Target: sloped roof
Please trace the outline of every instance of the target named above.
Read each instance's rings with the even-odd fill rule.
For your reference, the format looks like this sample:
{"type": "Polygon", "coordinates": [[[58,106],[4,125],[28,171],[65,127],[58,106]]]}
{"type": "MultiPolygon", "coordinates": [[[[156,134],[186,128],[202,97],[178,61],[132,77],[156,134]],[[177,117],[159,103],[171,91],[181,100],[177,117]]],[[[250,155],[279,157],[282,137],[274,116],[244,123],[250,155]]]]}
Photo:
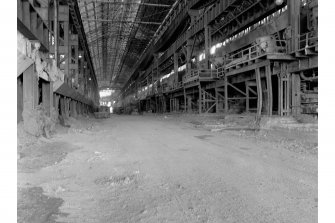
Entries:
{"type": "Polygon", "coordinates": [[[17,76],[21,75],[25,70],[31,66],[34,62],[33,60],[23,54],[18,50],[17,51],[17,76]]]}
{"type": "Polygon", "coordinates": [[[88,44],[98,82],[99,87],[122,87],[125,82],[135,69],[134,65],[139,58],[163,20],[171,8],[175,0],[77,0],[88,44]]]}

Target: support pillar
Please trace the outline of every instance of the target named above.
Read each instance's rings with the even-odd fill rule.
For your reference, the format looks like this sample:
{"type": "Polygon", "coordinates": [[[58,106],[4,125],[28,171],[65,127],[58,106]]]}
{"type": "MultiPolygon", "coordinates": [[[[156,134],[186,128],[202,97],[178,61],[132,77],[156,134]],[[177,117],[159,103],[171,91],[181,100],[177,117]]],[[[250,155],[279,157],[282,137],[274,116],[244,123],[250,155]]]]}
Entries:
{"type": "Polygon", "coordinates": [[[281,78],[281,74],[279,74],[278,77],[278,113],[281,117],[283,114],[283,88],[281,78]]]}
{"type": "Polygon", "coordinates": [[[210,56],[211,40],[211,35],[210,26],[206,24],[207,17],[205,17],[205,25],[204,29],[205,43],[205,54],[206,68],[208,69],[212,68],[210,66],[210,56]]]}
{"type": "Polygon", "coordinates": [[[262,92],[261,81],[260,72],[260,68],[256,68],[256,77],[257,93],[257,97],[258,95],[257,102],[257,117],[260,117],[261,116],[262,106],[262,92]]]}
{"type": "MultiPolygon", "coordinates": [[[[261,78],[261,82],[262,96],[263,101],[262,102],[262,113],[268,115],[269,111],[268,108],[269,108],[268,104],[269,106],[268,99],[268,95],[266,79],[263,79],[261,78]]],[[[260,68],[261,76],[262,77],[265,76],[264,70],[260,68]]]]}
{"type": "Polygon", "coordinates": [[[69,118],[69,109],[70,105],[69,107],[70,98],[68,98],[64,97],[65,107],[64,116],[65,118],[69,118]]]}
{"type": "Polygon", "coordinates": [[[199,82],[199,88],[198,86],[199,92],[199,114],[201,114],[202,110],[202,104],[201,89],[201,85],[199,82]]]}
{"type": "Polygon", "coordinates": [[[66,118],[66,104],[65,99],[64,97],[60,97],[60,115],[64,118],[66,118]]]}
{"type": "Polygon", "coordinates": [[[248,81],[245,81],[246,93],[246,112],[249,113],[250,106],[249,103],[250,103],[249,98],[249,86],[248,81]]]}
{"type": "Polygon", "coordinates": [[[54,48],[55,54],[55,56],[56,66],[59,67],[59,63],[58,50],[58,46],[59,40],[58,42],[59,37],[58,26],[59,22],[58,15],[58,0],[54,0],[53,3],[54,1],[54,44],[55,50],[54,48]]]}
{"type": "Polygon", "coordinates": [[[81,106],[82,103],[80,102],[77,103],[78,109],[78,114],[81,115],[82,115],[81,106]]]}
{"type": "Polygon", "coordinates": [[[23,76],[19,76],[17,79],[17,123],[20,123],[18,122],[23,121],[22,113],[23,111],[23,76]]]}
{"type": "Polygon", "coordinates": [[[76,104],[75,109],[76,107],[75,111],[76,109],[76,114],[79,115],[80,113],[79,109],[80,103],[81,102],[76,102],[76,104]]]}
{"type": "Polygon", "coordinates": [[[226,115],[228,112],[228,108],[229,110],[228,105],[228,79],[226,75],[224,78],[225,82],[224,80],[225,85],[224,90],[225,94],[224,92],[224,101],[225,111],[226,115]]]}
{"type": "Polygon", "coordinates": [[[157,97],[155,94],[154,98],[155,96],[155,113],[158,113],[158,108],[157,97]]]}
{"type": "Polygon", "coordinates": [[[74,112],[76,114],[74,114],[76,118],[78,114],[78,102],[77,101],[73,101],[74,107],[74,112]]]}
{"type": "Polygon", "coordinates": [[[51,114],[51,110],[53,106],[53,93],[52,82],[49,82],[43,81],[42,86],[42,102],[43,106],[47,112],[47,115],[50,116],[51,114]]]}
{"type": "Polygon", "coordinates": [[[176,52],[174,52],[174,82],[172,83],[177,83],[178,81],[178,53],[176,52]]]}
{"type": "Polygon", "coordinates": [[[179,104],[180,106],[179,99],[179,98],[175,98],[176,107],[176,111],[180,112],[178,111],[180,111],[180,107],[179,104]]]}
{"type": "Polygon", "coordinates": [[[76,118],[77,117],[76,106],[76,101],[74,100],[70,100],[69,105],[70,103],[70,113],[71,117],[76,118]]]}
{"type": "Polygon", "coordinates": [[[36,75],[35,74],[34,65],[32,65],[23,72],[23,110],[22,114],[24,129],[31,134],[38,136],[40,133],[39,128],[33,127],[37,125],[33,125],[32,127],[31,123],[35,124],[37,120],[31,114],[34,110],[38,104],[39,100],[38,95],[39,86],[38,88],[38,79],[36,75]]]}
{"type": "Polygon", "coordinates": [[[189,108],[187,108],[189,112],[192,111],[192,97],[188,96],[187,97],[187,107],[189,108]]]}
{"type": "Polygon", "coordinates": [[[186,90],[187,89],[183,88],[183,91],[184,95],[183,93],[184,99],[184,112],[187,112],[187,101],[186,94],[186,90]]]}
{"type": "Polygon", "coordinates": [[[301,108],[300,110],[301,102],[301,92],[300,94],[301,82],[300,75],[298,74],[294,74],[290,75],[292,76],[292,113],[293,115],[297,115],[301,114],[301,108]]]}
{"type": "Polygon", "coordinates": [[[268,115],[271,116],[272,116],[273,100],[272,83],[272,74],[270,65],[267,65],[265,71],[267,86],[267,93],[268,109],[267,107],[268,115]]]}
{"type": "Polygon", "coordinates": [[[216,86],[215,88],[215,103],[216,113],[219,113],[219,101],[218,98],[219,100],[218,89],[216,86]]]}
{"type": "Polygon", "coordinates": [[[167,112],[167,98],[165,95],[163,98],[164,103],[163,106],[164,112],[167,112]]]}
{"type": "Polygon", "coordinates": [[[53,94],[54,98],[53,102],[55,111],[56,111],[57,117],[60,113],[59,109],[59,105],[60,101],[59,103],[60,97],[60,96],[56,94],[53,94]]]}
{"type": "Polygon", "coordinates": [[[285,110],[286,116],[287,116],[291,114],[291,83],[290,85],[291,81],[291,73],[286,73],[286,78],[284,80],[285,84],[284,82],[285,88],[284,86],[285,92],[285,110]]]}
{"type": "Polygon", "coordinates": [[[32,65],[23,72],[23,111],[27,110],[28,111],[34,109],[38,104],[38,82],[37,77],[34,73],[34,66],[32,65]]]}
{"type": "Polygon", "coordinates": [[[191,72],[191,67],[192,51],[192,46],[193,40],[191,39],[187,39],[186,52],[186,74],[190,74],[191,72]]]}
{"type": "Polygon", "coordinates": [[[291,44],[291,49],[292,51],[296,51],[297,50],[299,45],[298,38],[298,37],[300,33],[300,12],[301,6],[300,8],[301,1],[295,0],[297,1],[289,1],[287,2],[288,6],[289,21],[291,32],[288,37],[289,40],[289,38],[293,40],[291,44]]]}

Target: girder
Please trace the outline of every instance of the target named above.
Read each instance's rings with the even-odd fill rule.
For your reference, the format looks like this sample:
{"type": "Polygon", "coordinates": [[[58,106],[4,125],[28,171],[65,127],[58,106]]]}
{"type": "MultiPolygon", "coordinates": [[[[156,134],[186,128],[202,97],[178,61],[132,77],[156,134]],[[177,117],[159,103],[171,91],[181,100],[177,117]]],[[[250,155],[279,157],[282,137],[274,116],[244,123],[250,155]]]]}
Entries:
{"type": "Polygon", "coordinates": [[[87,21],[100,22],[117,23],[130,23],[128,22],[142,24],[155,25],[159,25],[162,23],[158,22],[151,22],[141,21],[137,21],[121,20],[115,20],[99,19],[83,19],[83,21],[87,21]]]}
{"type": "MultiPolygon", "coordinates": [[[[94,0],[93,2],[100,3],[107,3],[113,5],[141,5],[146,6],[159,7],[168,8],[172,6],[173,5],[163,4],[156,4],[150,3],[132,2],[119,1],[113,0],[94,0]]],[[[78,0],[81,2],[87,2],[92,3],[92,1],[93,0],[78,0]]]]}
{"type": "MultiPolygon", "coordinates": [[[[121,75],[129,76],[129,71],[142,52],[165,17],[167,13],[176,0],[164,0],[160,1],[154,0],[144,0],[140,1],[124,0],[77,0],[81,14],[81,18],[87,39],[87,42],[92,58],[93,65],[98,79],[103,80],[110,81],[121,75]]],[[[126,78],[121,78],[117,80],[123,80],[126,78]]]]}

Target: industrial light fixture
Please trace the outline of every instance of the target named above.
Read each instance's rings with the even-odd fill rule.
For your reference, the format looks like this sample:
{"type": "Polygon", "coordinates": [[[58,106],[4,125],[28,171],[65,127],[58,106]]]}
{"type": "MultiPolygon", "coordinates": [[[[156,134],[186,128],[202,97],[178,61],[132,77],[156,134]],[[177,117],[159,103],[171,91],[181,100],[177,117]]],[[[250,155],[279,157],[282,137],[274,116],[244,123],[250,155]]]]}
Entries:
{"type": "Polygon", "coordinates": [[[215,45],[211,47],[210,52],[211,55],[215,54],[216,49],[216,45],[215,45]]]}
{"type": "Polygon", "coordinates": [[[283,0],[275,0],[276,5],[280,5],[283,4],[283,0]]]}
{"type": "Polygon", "coordinates": [[[83,55],[79,54],[79,58],[82,58],[82,56],[83,55]]]}

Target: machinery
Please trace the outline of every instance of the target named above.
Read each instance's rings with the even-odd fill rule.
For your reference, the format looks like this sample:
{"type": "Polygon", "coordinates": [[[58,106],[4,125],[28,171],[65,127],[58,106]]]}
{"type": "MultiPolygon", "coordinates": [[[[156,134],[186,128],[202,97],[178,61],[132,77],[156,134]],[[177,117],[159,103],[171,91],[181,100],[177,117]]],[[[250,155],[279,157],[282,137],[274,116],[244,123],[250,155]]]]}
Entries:
{"type": "Polygon", "coordinates": [[[98,112],[94,112],[95,118],[101,119],[102,118],[110,118],[110,108],[107,106],[100,106],[98,110],[98,112]]]}

